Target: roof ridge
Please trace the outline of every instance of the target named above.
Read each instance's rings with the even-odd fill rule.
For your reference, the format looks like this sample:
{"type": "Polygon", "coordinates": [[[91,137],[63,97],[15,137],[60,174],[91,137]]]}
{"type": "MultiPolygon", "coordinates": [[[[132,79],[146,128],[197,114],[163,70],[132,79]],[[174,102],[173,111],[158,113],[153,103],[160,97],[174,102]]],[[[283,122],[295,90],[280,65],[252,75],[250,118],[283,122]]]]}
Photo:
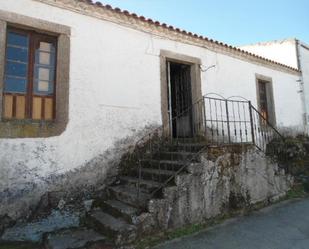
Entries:
{"type": "MultiPolygon", "coordinates": [[[[86,4],[107,10],[119,14],[136,19],[137,20],[148,23],[148,24],[152,25],[173,31],[187,36],[205,41],[221,47],[223,47],[239,53],[243,55],[246,55],[251,57],[257,59],[279,66],[296,72],[301,72],[296,68],[292,67],[278,62],[247,51],[235,46],[229,45],[225,43],[194,33],[187,31],[183,29],[180,29],[171,25],[154,20],[150,18],[147,18],[143,16],[140,16],[133,12],[131,13],[127,10],[123,10],[117,7],[113,7],[108,4],[104,4],[101,2],[95,2],[92,0],[73,0],[76,2],[86,3],[86,4]]],[[[69,0],[52,0],[55,4],[55,2],[59,1],[65,4],[69,0]]],[[[35,0],[42,2],[50,2],[51,0],[35,0]]]]}
{"type": "Polygon", "coordinates": [[[253,43],[245,44],[238,46],[236,46],[240,48],[250,46],[263,45],[274,44],[288,42],[292,41],[296,41],[297,39],[298,38],[291,37],[290,38],[276,39],[275,40],[263,41],[253,43]]]}

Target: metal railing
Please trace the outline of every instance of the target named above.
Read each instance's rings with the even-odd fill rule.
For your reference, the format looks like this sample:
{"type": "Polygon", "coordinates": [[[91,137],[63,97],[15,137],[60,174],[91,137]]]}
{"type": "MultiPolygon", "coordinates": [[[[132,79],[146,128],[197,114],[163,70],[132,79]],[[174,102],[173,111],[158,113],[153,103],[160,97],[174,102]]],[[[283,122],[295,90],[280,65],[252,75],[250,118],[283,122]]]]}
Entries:
{"type": "Polygon", "coordinates": [[[196,161],[198,156],[208,147],[202,131],[204,130],[204,100],[202,99],[196,102],[191,106],[186,108],[182,108],[182,111],[170,119],[169,118],[168,122],[157,128],[153,132],[149,133],[137,142],[135,151],[137,155],[138,170],[137,171],[139,181],[137,187],[138,191],[137,195],[139,200],[141,193],[140,185],[143,178],[143,163],[148,159],[158,158],[160,159],[162,155],[167,152],[170,146],[178,146],[189,142],[193,144],[203,141],[202,146],[198,151],[192,150],[193,156],[189,158],[182,158],[181,167],[174,170],[174,174],[164,179],[160,173],[162,171],[168,169],[163,164],[161,160],[158,160],[159,163],[155,166],[158,171],[159,169],[158,180],[162,184],[150,193],[151,197],[155,196],[158,191],[164,187],[190,164],[194,161],[196,161]]]}
{"type": "Polygon", "coordinates": [[[204,97],[205,117],[205,135],[211,144],[221,144],[244,143],[248,143],[252,142],[250,126],[251,122],[250,117],[250,102],[241,100],[232,100],[217,98],[208,97],[204,97]]]}
{"type": "Polygon", "coordinates": [[[189,107],[180,109],[183,111],[168,120],[169,121],[157,128],[139,140],[135,146],[134,161],[138,164],[137,173],[138,177],[137,196],[139,200],[141,193],[141,183],[143,179],[144,161],[157,158],[156,170],[163,171],[168,169],[161,160],[162,154],[166,153],[170,146],[176,146],[188,144],[200,144],[198,150],[188,147],[192,149],[190,157],[183,158],[181,162],[181,166],[173,170],[174,174],[164,178],[160,173],[156,176],[161,184],[154,189],[151,193],[151,198],[155,195],[189,165],[193,162],[206,150],[209,145],[248,144],[254,145],[260,150],[266,153],[268,144],[274,140],[284,140],[280,133],[267,120],[248,100],[235,100],[213,97],[204,96],[203,98],[194,103],[189,107]]]}
{"type": "Polygon", "coordinates": [[[282,136],[274,126],[251,104],[251,101],[245,100],[236,100],[208,97],[204,97],[205,121],[205,136],[210,144],[253,144],[261,151],[266,152],[267,146],[272,140],[276,139],[283,140],[282,136]]]}

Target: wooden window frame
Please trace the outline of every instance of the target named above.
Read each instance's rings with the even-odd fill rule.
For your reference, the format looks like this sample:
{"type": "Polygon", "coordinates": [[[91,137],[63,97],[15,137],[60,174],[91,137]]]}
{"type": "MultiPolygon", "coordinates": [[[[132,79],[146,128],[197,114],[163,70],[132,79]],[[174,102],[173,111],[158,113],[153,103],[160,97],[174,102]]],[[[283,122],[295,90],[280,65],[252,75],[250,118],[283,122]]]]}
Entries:
{"type": "MultiPolygon", "coordinates": [[[[53,103],[52,112],[52,117],[47,121],[54,121],[56,114],[56,108],[55,110],[56,102],[56,92],[55,90],[57,86],[56,76],[57,74],[57,37],[39,33],[39,32],[12,27],[7,27],[7,33],[12,32],[28,36],[29,40],[28,49],[28,57],[27,80],[27,88],[25,94],[17,93],[12,93],[3,91],[3,95],[9,95],[13,97],[13,113],[12,118],[6,118],[3,113],[2,120],[12,120],[16,119],[21,120],[21,119],[16,118],[16,106],[17,96],[25,96],[25,116],[22,120],[42,121],[46,121],[45,110],[46,99],[52,99],[53,103]],[[53,86],[54,90],[53,94],[51,96],[45,95],[39,95],[34,93],[35,56],[36,57],[35,51],[36,43],[41,41],[45,41],[51,43],[55,46],[55,53],[54,78],[53,86]],[[33,119],[33,102],[35,97],[41,97],[41,119],[33,119]]],[[[8,47],[6,42],[6,51],[8,47]]]]}
{"type": "Polygon", "coordinates": [[[69,119],[69,96],[70,62],[70,42],[71,28],[67,26],[43,20],[6,11],[0,10],[0,85],[0,138],[29,138],[58,136],[64,132],[67,126],[69,119]],[[56,74],[55,79],[56,85],[54,88],[54,111],[53,109],[54,120],[13,119],[7,120],[2,118],[3,116],[2,112],[3,108],[4,75],[6,46],[6,36],[8,27],[34,32],[48,36],[57,37],[56,68],[56,74]]]}

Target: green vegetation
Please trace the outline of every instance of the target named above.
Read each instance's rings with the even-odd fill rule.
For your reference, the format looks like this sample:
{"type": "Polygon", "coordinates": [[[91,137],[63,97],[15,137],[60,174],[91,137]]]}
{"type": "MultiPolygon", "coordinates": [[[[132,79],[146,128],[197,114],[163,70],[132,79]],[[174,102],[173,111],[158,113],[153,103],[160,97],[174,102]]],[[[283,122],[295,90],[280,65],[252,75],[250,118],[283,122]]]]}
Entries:
{"type": "Polygon", "coordinates": [[[137,245],[136,243],[136,248],[139,249],[143,249],[150,248],[164,241],[170,240],[188,235],[193,234],[206,228],[208,226],[205,224],[196,224],[192,225],[177,229],[158,233],[157,234],[146,237],[138,241],[137,245]]]}
{"type": "Polygon", "coordinates": [[[208,227],[221,223],[231,216],[229,215],[223,215],[214,219],[208,220],[206,222],[198,224],[194,224],[190,225],[180,228],[157,233],[144,238],[140,239],[135,245],[137,249],[143,249],[150,248],[163,242],[164,241],[172,240],[178,238],[179,238],[196,233],[205,229],[208,227]]]}
{"type": "Polygon", "coordinates": [[[42,249],[42,247],[41,247],[37,244],[35,244],[27,242],[18,242],[2,243],[0,241],[0,249],[42,249]]]}
{"type": "Polygon", "coordinates": [[[303,184],[296,184],[287,192],[286,199],[301,198],[303,198],[307,196],[308,195],[308,191],[306,191],[306,187],[305,186],[309,183],[305,183],[303,184]]]}

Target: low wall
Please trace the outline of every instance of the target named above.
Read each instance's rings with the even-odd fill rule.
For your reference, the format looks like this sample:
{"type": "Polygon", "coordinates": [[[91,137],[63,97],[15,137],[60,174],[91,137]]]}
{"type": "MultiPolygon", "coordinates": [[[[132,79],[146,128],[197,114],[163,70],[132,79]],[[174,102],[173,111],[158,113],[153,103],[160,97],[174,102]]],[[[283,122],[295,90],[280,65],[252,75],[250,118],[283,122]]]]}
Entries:
{"type": "Polygon", "coordinates": [[[196,223],[200,223],[206,220],[228,212],[232,210],[247,207],[265,201],[273,201],[283,197],[290,188],[293,183],[293,178],[285,173],[283,169],[278,168],[277,164],[273,162],[262,153],[254,148],[241,148],[239,152],[233,152],[233,149],[228,149],[221,151],[212,151],[202,156],[202,163],[196,164],[192,164],[189,168],[189,173],[180,175],[176,178],[176,186],[165,188],[164,193],[165,198],[162,200],[151,200],[149,209],[154,218],[156,225],[162,228],[177,228],[187,224],[196,223]]]}

